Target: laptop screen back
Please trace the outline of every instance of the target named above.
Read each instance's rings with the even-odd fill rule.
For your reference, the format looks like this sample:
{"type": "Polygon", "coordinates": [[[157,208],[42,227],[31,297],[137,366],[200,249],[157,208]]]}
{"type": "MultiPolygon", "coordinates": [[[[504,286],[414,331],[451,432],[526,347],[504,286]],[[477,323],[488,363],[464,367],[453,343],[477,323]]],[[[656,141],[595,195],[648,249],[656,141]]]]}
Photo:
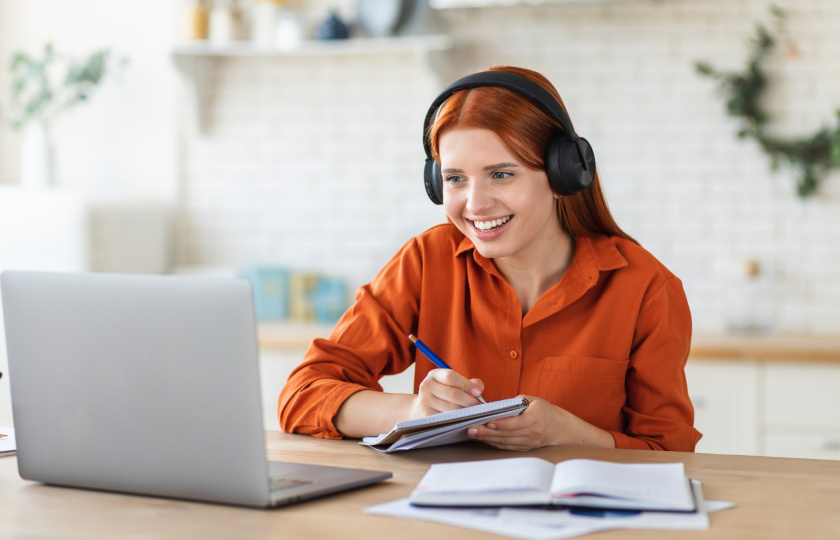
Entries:
{"type": "Polygon", "coordinates": [[[250,286],[245,280],[196,277],[8,272],[0,275],[20,473],[23,478],[55,484],[260,506],[268,503],[267,469],[263,434],[256,332],[250,286]]]}

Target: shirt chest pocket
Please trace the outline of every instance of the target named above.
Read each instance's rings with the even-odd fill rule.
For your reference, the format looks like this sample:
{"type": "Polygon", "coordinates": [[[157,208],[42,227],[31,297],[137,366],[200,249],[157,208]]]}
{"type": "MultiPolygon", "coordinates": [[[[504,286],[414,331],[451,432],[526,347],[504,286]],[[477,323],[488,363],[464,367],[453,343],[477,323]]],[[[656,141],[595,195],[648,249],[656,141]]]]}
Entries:
{"type": "Polygon", "coordinates": [[[625,382],[629,361],[580,356],[550,356],[545,358],[538,388],[538,396],[565,409],[586,421],[602,428],[613,427],[622,417],[621,410],[626,401],[625,382]]]}

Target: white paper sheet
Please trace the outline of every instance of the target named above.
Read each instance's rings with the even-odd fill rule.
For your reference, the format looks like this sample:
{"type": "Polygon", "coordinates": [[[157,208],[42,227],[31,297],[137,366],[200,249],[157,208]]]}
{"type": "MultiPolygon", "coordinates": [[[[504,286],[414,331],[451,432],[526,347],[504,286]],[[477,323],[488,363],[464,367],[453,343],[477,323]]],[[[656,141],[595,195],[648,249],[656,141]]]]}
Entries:
{"type": "Polygon", "coordinates": [[[5,437],[0,437],[0,456],[9,455],[16,453],[16,443],[14,429],[10,427],[0,426],[0,434],[5,434],[5,437]]]}
{"type": "Polygon", "coordinates": [[[576,524],[581,525],[589,524],[610,525],[614,528],[643,529],[665,529],[704,530],[709,528],[708,507],[704,501],[700,481],[692,480],[692,486],[699,510],[693,513],[659,512],[623,512],[607,511],[591,515],[577,511],[565,509],[561,510],[550,510],[526,508],[503,508],[499,514],[500,519],[551,525],[576,524]]]}
{"type": "Polygon", "coordinates": [[[578,516],[568,517],[569,512],[563,510],[499,509],[448,509],[411,506],[407,498],[366,508],[365,513],[378,515],[430,521],[527,540],[559,540],[603,531],[623,528],[678,529],[709,529],[708,512],[732,508],[734,504],[724,501],[703,501],[702,486],[698,481],[691,481],[703,510],[695,514],[676,513],[643,512],[634,516],[610,517],[586,517],[578,516]]]}
{"type": "Polygon", "coordinates": [[[504,520],[499,518],[500,509],[457,509],[423,508],[411,506],[407,498],[366,508],[365,513],[384,516],[397,517],[436,522],[526,540],[559,540],[612,529],[612,526],[600,527],[594,524],[569,524],[555,525],[525,522],[514,520],[504,520]]]}

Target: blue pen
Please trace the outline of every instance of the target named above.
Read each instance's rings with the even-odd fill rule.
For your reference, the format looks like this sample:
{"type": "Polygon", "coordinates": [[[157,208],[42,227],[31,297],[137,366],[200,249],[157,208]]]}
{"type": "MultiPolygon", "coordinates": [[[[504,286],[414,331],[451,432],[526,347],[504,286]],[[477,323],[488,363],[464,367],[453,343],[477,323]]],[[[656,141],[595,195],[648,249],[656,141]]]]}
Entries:
{"type": "MultiPolygon", "coordinates": [[[[439,368],[444,369],[453,369],[447,364],[426,345],[412,334],[409,334],[409,338],[422,353],[439,368]]],[[[486,404],[486,402],[480,395],[476,397],[480,402],[486,404]]]]}

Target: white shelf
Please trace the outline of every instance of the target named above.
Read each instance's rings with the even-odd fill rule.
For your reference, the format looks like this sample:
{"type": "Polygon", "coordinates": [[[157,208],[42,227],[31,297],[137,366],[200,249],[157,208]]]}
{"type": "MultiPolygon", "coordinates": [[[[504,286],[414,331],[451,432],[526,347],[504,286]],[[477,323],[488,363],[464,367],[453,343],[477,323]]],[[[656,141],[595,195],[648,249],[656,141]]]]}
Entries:
{"type": "Polygon", "coordinates": [[[594,4],[615,3],[626,0],[430,0],[430,6],[434,9],[478,8],[528,6],[556,5],[565,4],[594,4]]]}
{"type": "Polygon", "coordinates": [[[342,40],[306,40],[291,48],[285,49],[276,48],[268,49],[255,47],[250,41],[235,42],[221,46],[205,41],[184,44],[175,48],[172,52],[174,63],[185,76],[193,91],[196,121],[201,132],[206,132],[208,128],[208,112],[213,98],[212,75],[218,62],[222,60],[251,59],[277,59],[301,57],[327,57],[360,55],[413,54],[419,63],[431,68],[435,62],[431,60],[432,54],[444,52],[453,47],[454,40],[448,35],[412,35],[377,38],[354,38],[342,40]]]}
{"type": "Polygon", "coordinates": [[[218,46],[208,42],[199,42],[187,44],[177,47],[172,53],[177,57],[252,57],[263,58],[297,56],[320,56],[409,53],[422,53],[447,50],[452,47],[453,41],[449,35],[420,35],[409,36],[374,38],[354,38],[343,40],[307,40],[290,48],[257,48],[252,43],[245,41],[218,46]]]}

